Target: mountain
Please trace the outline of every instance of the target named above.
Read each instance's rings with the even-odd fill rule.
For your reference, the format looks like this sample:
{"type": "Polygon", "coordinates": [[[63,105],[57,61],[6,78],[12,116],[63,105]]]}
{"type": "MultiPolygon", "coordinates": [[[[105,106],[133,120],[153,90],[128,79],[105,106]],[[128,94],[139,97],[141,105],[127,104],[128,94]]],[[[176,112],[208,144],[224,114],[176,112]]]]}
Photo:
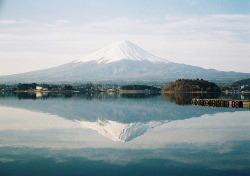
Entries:
{"type": "Polygon", "coordinates": [[[106,64],[114,62],[123,61],[121,60],[140,61],[148,61],[154,63],[160,62],[164,63],[168,63],[168,61],[154,56],[150,54],[134,44],[128,41],[125,40],[120,42],[115,42],[101,49],[96,52],[86,56],[82,59],[78,61],[75,62],[80,63],[92,62],[93,61],[100,64],[106,64]]]}
{"type": "Polygon", "coordinates": [[[242,80],[240,80],[226,84],[226,85],[223,86],[225,87],[238,87],[246,85],[250,86],[250,78],[242,80]]]}
{"type": "Polygon", "coordinates": [[[106,47],[86,56],[80,60],[69,63],[56,67],[19,74],[4,76],[0,76],[0,83],[36,82],[114,82],[125,81],[129,82],[136,81],[142,82],[149,81],[171,81],[180,78],[202,78],[208,80],[225,80],[232,81],[242,79],[250,78],[250,73],[223,72],[212,69],[205,69],[200,67],[175,63],[156,57],[130,42],[125,40],[126,41],[116,42],[106,47]]]}

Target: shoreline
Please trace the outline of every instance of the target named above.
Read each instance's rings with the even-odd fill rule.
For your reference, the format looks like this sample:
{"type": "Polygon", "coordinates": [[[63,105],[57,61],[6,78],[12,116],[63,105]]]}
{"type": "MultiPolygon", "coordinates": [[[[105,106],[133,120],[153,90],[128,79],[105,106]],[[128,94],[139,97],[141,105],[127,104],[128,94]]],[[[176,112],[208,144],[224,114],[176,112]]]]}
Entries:
{"type": "Polygon", "coordinates": [[[170,94],[213,94],[217,93],[232,94],[250,94],[250,91],[232,92],[233,91],[228,92],[226,91],[216,92],[198,91],[190,92],[186,92],[168,91],[157,91],[133,90],[116,90],[112,91],[108,90],[104,91],[86,91],[68,90],[17,90],[12,92],[19,93],[115,93],[126,94],[130,94],[153,93],[170,94]]]}
{"type": "Polygon", "coordinates": [[[161,91],[161,93],[167,93],[171,94],[176,93],[184,93],[197,94],[202,94],[215,93],[223,93],[221,92],[214,92],[200,91],[186,92],[170,91],[161,91]]]}
{"type": "Polygon", "coordinates": [[[159,91],[153,91],[137,90],[122,90],[112,91],[108,90],[104,91],[77,91],[71,90],[73,91],[67,90],[52,90],[54,91],[48,90],[44,91],[28,90],[19,91],[21,90],[17,91],[13,91],[16,93],[112,93],[129,94],[135,94],[139,93],[137,94],[146,93],[162,93],[159,91]]]}

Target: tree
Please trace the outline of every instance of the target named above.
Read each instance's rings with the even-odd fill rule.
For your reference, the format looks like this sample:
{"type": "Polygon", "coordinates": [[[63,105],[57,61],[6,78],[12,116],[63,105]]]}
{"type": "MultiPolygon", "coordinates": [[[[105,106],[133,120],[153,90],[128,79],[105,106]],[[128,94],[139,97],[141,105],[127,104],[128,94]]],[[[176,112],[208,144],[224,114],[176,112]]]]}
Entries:
{"type": "Polygon", "coordinates": [[[70,85],[65,85],[64,88],[66,90],[72,90],[74,88],[70,85]]]}

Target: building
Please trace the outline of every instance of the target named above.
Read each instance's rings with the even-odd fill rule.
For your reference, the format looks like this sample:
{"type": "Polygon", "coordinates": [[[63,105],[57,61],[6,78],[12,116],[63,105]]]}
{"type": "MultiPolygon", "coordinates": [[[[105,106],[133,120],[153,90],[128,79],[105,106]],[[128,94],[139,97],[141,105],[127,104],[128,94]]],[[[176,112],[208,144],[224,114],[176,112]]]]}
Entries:
{"type": "Polygon", "coordinates": [[[36,86],[36,90],[39,91],[40,91],[44,88],[40,86],[36,86]]]}

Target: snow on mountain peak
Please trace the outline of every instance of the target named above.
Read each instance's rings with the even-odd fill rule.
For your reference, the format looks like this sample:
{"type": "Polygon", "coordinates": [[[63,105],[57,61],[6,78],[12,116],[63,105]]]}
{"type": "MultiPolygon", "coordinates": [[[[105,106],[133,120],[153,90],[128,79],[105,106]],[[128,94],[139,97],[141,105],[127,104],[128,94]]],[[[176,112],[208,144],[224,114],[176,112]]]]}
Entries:
{"type": "Polygon", "coordinates": [[[118,41],[111,44],[93,53],[86,56],[77,62],[87,62],[94,61],[100,63],[109,63],[118,61],[126,59],[130,60],[141,61],[149,61],[154,63],[157,62],[161,62],[168,63],[168,61],[164,59],[159,58],[145,51],[141,48],[130,42],[126,40],[122,40],[124,41],[118,41]]]}
{"type": "Polygon", "coordinates": [[[98,131],[98,133],[114,141],[127,142],[139,136],[144,134],[148,129],[156,127],[164,124],[168,122],[167,120],[163,121],[152,121],[144,123],[142,122],[137,122],[126,124],[109,120],[99,120],[95,122],[81,121],[77,121],[85,128],[87,128],[92,129],[98,131]]]}

